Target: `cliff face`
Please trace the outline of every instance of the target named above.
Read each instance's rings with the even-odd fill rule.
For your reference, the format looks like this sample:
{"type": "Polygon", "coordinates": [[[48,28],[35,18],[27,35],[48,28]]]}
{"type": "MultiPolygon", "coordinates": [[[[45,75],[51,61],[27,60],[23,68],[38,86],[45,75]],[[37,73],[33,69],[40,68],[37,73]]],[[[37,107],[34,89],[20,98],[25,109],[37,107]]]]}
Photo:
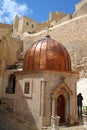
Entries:
{"type": "Polygon", "coordinates": [[[18,56],[21,52],[23,48],[23,44],[22,40],[17,39],[9,37],[9,38],[5,36],[3,36],[0,43],[0,76],[3,76],[5,70],[7,66],[8,66],[12,65],[18,61],[18,56]]]}

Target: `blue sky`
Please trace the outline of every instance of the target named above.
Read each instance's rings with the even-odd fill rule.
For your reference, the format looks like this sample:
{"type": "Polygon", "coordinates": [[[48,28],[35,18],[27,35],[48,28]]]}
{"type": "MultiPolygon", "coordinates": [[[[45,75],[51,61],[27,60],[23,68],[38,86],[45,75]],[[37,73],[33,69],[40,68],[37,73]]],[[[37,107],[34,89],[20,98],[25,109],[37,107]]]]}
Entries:
{"type": "Polygon", "coordinates": [[[19,16],[20,17],[24,16],[24,15],[34,20],[39,23],[45,21],[49,18],[49,13],[52,12],[56,12],[60,11],[68,14],[73,13],[75,9],[75,4],[81,1],[82,0],[0,0],[0,22],[5,23],[12,23],[14,18],[17,13],[19,16]]]}

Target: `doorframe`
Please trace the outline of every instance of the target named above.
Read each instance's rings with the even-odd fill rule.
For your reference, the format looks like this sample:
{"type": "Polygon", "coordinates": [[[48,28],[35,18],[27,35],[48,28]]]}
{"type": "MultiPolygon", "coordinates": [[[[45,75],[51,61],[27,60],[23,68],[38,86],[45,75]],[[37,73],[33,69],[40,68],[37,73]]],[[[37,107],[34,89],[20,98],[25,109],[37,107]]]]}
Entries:
{"type": "Polygon", "coordinates": [[[67,85],[63,83],[64,84],[59,84],[56,88],[52,94],[53,98],[52,101],[53,99],[54,104],[53,109],[54,107],[54,115],[57,115],[57,100],[59,96],[59,95],[63,95],[65,99],[65,123],[68,124],[69,123],[70,109],[70,100],[69,102],[70,97],[72,94],[72,92],[67,85]]]}
{"type": "MultiPolygon", "coordinates": [[[[65,123],[65,115],[66,107],[66,103],[64,95],[60,94],[57,99],[57,116],[61,116],[59,115],[58,114],[58,100],[60,96],[64,97],[62,99],[64,102],[63,106],[64,104],[63,108],[64,120],[64,122],[60,122],[61,124],[64,123],[65,123]]],[[[61,121],[61,117],[60,120],[61,121]]]]}

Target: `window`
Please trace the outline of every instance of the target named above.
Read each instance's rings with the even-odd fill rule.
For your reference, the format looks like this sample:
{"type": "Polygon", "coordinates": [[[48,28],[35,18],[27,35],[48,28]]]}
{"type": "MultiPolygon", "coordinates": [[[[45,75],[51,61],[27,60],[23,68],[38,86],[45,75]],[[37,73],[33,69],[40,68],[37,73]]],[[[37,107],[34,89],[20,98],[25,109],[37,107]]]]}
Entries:
{"type": "Polygon", "coordinates": [[[15,93],[15,76],[16,75],[12,74],[9,76],[8,85],[6,88],[6,93],[13,94],[11,93],[15,93]]]}
{"type": "Polygon", "coordinates": [[[34,27],[33,23],[32,25],[32,29],[34,27]]]}
{"type": "Polygon", "coordinates": [[[33,82],[32,78],[24,78],[23,81],[23,85],[21,87],[23,94],[24,97],[27,98],[32,98],[32,82],[33,82]]]}
{"type": "Polygon", "coordinates": [[[26,25],[29,25],[28,21],[27,23],[26,21],[26,25]]]}
{"type": "Polygon", "coordinates": [[[25,82],[24,91],[25,94],[29,94],[29,90],[30,84],[29,82],[25,82]]]}

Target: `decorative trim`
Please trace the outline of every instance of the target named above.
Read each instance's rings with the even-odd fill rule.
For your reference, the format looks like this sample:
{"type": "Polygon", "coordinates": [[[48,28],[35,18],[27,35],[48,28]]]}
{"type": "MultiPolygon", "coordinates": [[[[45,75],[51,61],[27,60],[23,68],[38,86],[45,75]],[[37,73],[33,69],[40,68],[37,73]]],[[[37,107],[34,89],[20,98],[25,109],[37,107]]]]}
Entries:
{"type": "Polygon", "coordinates": [[[25,78],[27,79],[23,79],[23,84],[22,89],[23,93],[23,97],[30,98],[31,100],[32,96],[32,81],[33,83],[32,79],[25,78]],[[29,83],[29,93],[26,93],[24,92],[25,88],[25,84],[26,82],[29,83]]]}
{"type": "Polygon", "coordinates": [[[71,95],[73,95],[73,93],[65,83],[61,84],[59,84],[56,89],[55,89],[53,93],[54,95],[58,95],[58,92],[59,94],[61,90],[64,89],[71,95]]]}

